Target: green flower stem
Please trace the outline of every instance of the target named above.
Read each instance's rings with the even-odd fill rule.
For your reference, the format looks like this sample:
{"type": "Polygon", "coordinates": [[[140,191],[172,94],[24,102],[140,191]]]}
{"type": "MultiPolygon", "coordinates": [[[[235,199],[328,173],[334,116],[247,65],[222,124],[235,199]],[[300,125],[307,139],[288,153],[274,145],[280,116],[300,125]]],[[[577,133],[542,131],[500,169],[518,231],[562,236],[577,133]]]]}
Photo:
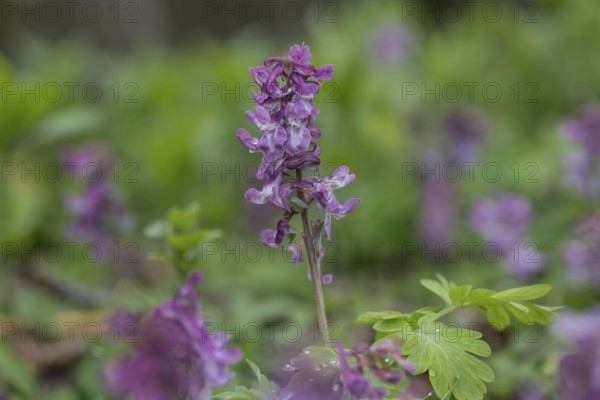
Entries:
{"type": "MultiPolygon", "coordinates": [[[[321,339],[324,344],[331,345],[329,342],[329,333],[321,276],[318,265],[314,244],[314,239],[312,236],[311,229],[308,218],[308,209],[303,209],[301,213],[301,217],[303,225],[303,237],[306,249],[310,273],[316,305],[316,311],[319,330],[321,339]]],[[[296,172],[296,177],[298,182],[302,181],[302,170],[298,169],[296,172]]],[[[298,197],[301,201],[305,202],[304,193],[297,191],[298,197]]]]}

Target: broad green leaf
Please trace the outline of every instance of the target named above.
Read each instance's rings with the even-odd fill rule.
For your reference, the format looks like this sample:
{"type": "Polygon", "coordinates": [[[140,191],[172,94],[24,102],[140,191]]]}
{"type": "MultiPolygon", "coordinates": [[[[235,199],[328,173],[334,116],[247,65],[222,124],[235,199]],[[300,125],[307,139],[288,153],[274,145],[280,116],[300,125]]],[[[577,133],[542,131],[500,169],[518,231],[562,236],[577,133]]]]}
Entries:
{"type": "Polygon", "coordinates": [[[224,400],[276,400],[279,395],[279,387],[274,383],[268,380],[261,372],[258,366],[247,358],[246,361],[247,362],[257,378],[258,382],[258,389],[251,389],[241,386],[236,387],[235,390],[231,391],[223,392],[213,395],[213,399],[224,400]]]}
{"type": "Polygon", "coordinates": [[[482,399],[487,390],[484,382],[493,382],[494,374],[490,367],[476,356],[486,357],[492,354],[489,345],[481,339],[481,333],[474,331],[452,327],[437,322],[424,325],[415,330],[404,335],[405,344],[402,348],[402,352],[417,368],[416,373],[422,373],[428,371],[431,383],[437,395],[443,397],[450,392],[458,400],[477,400],[482,399]]]}
{"type": "Polygon", "coordinates": [[[451,288],[448,293],[452,305],[456,306],[460,306],[464,303],[470,292],[473,286],[470,285],[464,285],[451,288]]]}
{"type": "Polygon", "coordinates": [[[485,300],[493,296],[496,292],[492,290],[486,289],[472,289],[472,285],[465,285],[459,286],[453,288],[449,290],[449,295],[452,301],[452,305],[456,307],[475,306],[485,300]]]}
{"type": "Polygon", "coordinates": [[[551,308],[525,302],[525,300],[531,300],[539,298],[545,295],[551,290],[551,286],[544,284],[521,287],[498,292],[487,289],[473,289],[471,285],[456,286],[438,274],[438,281],[430,280],[423,280],[422,284],[442,298],[448,305],[436,315],[432,314],[424,316],[421,321],[429,323],[452,311],[461,307],[476,307],[481,309],[486,315],[490,323],[499,329],[505,329],[511,322],[511,316],[519,322],[545,324],[551,321],[554,315],[555,308],[551,308]]]}
{"type": "Polygon", "coordinates": [[[510,315],[519,322],[528,323],[546,324],[550,322],[555,315],[555,308],[547,307],[524,301],[526,299],[536,299],[546,294],[550,289],[550,285],[536,285],[513,289],[497,293],[486,299],[482,299],[474,305],[482,309],[485,313],[489,321],[499,329],[504,329],[510,324],[511,320],[510,315]]]}
{"type": "Polygon", "coordinates": [[[533,324],[535,323],[540,324],[546,324],[552,321],[553,317],[555,314],[554,309],[552,308],[542,306],[531,303],[516,303],[521,306],[516,308],[512,302],[508,310],[515,318],[521,322],[533,324]],[[523,311],[526,309],[528,311],[523,311]]]}
{"type": "Polygon", "coordinates": [[[445,277],[440,274],[436,274],[436,276],[443,286],[449,290],[455,286],[454,282],[450,281],[448,281],[445,277]]]}
{"type": "Polygon", "coordinates": [[[537,285],[533,285],[515,288],[496,293],[492,298],[513,302],[518,302],[526,300],[532,300],[540,298],[546,295],[551,290],[552,286],[547,284],[541,284],[537,285]]]}
{"type": "Polygon", "coordinates": [[[411,327],[407,321],[407,318],[396,318],[394,319],[387,319],[379,321],[373,325],[373,329],[379,332],[398,332],[411,327]]]}
{"type": "Polygon", "coordinates": [[[408,314],[403,314],[398,312],[392,311],[385,311],[373,312],[369,311],[359,315],[355,322],[355,323],[360,324],[374,324],[379,321],[389,319],[401,318],[410,315],[408,314]]]}
{"type": "Polygon", "coordinates": [[[481,303],[487,299],[493,296],[496,292],[489,289],[480,288],[478,289],[474,289],[470,290],[468,294],[462,300],[461,306],[475,306],[481,303]]]}
{"type": "Polygon", "coordinates": [[[529,308],[525,306],[522,304],[515,302],[509,302],[510,306],[512,306],[512,308],[516,308],[518,310],[522,312],[527,313],[529,312],[529,308]]]}
{"type": "Polygon", "coordinates": [[[445,315],[455,310],[455,306],[447,306],[443,308],[436,312],[425,314],[416,321],[420,324],[424,324],[423,323],[427,324],[435,321],[445,315]]]}
{"type": "Polygon", "coordinates": [[[443,284],[437,281],[424,279],[420,281],[423,286],[439,296],[448,306],[452,304],[449,294],[449,288],[443,284]]]}
{"type": "Polygon", "coordinates": [[[416,310],[411,314],[411,320],[418,320],[421,316],[426,314],[438,312],[441,308],[438,306],[430,306],[428,307],[423,307],[416,310]]]}
{"type": "Polygon", "coordinates": [[[248,359],[246,359],[246,361],[252,370],[256,377],[259,382],[260,383],[264,376],[261,372],[260,369],[255,363],[248,359]]]}
{"type": "Polygon", "coordinates": [[[403,324],[408,323],[412,325],[416,324],[423,316],[430,315],[435,315],[440,309],[440,307],[425,307],[417,310],[410,314],[406,314],[392,311],[368,312],[361,314],[355,323],[373,324],[373,328],[377,331],[386,332],[392,332],[403,329],[403,324]]]}
{"type": "Polygon", "coordinates": [[[493,306],[485,308],[485,313],[488,320],[495,328],[501,330],[505,328],[509,325],[511,320],[510,316],[504,307],[500,306],[493,306]]]}
{"type": "Polygon", "coordinates": [[[280,390],[277,384],[269,380],[266,376],[262,374],[258,366],[250,360],[246,358],[246,361],[249,365],[257,378],[258,382],[258,388],[257,390],[261,400],[276,400],[278,396],[280,390]]]}

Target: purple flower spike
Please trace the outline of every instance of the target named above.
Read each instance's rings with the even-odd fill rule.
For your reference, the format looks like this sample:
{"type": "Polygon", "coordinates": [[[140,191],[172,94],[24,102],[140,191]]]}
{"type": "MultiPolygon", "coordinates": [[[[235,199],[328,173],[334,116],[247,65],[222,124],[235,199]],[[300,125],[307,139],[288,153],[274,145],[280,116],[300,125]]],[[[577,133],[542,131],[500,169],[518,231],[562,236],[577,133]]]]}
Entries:
{"type": "MultiPolygon", "coordinates": [[[[320,90],[319,80],[333,78],[333,67],[315,68],[309,64],[311,56],[307,45],[293,45],[287,56],[268,58],[265,62],[265,67],[250,68],[250,73],[261,88],[261,93],[255,93],[254,97],[258,104],[254,112],[247,112],[248,119],[261,131],[261,138],[254,138],[245,129],[238,129],[237,136],[242,145],[252,152],[262,151],[263,158],[257,174],[258,179],[266,178],[268,183],[277,181],[277,177],[284,175],[286,171],[279,168],[279,166],[288,165],[291,159],[295,159],[294,165],[287,169],[295,169],[318,164],[318,147],[312,139],[320,136],[320,131],[312,124],[319,112],[314,105],[314,97],[320,90]]],[[[274,204],[285,209],[280,202],[270,199],[274,204]]]]}
{"type": "MultiPolygon", "coordinates": [[[[321,88],[320,82],[332,78],[334,71],[331,65],[316,67],[310,65],[311,55],[309,47],[303,44],[292,46],[287,54],[282,57],[271,57],[266,59],[263,66],[250,69],[250,73],[260,88],[259,93],[253,93],[257,106],[246,114],[251,123],[260,130],[261,137],[253,137],[246,129],[238,129],[237,136],[242,145],[251,152],[260,152],[263,156],[256,177],[264,181],[262,189],[251,188],[244,193],[246,200],[254,204],[265,204],[269,201],[286,212],[276,230],[263,230],[261,240],[266,246],[275,247],[285,245],[293,264],[298,264],[304,260],[303,252],[294,242],[291,246],[285,238],[292,233],[298,233],[290,227],[291,217],[296,214],[303,214],[313,201],[317,208],[324,213],[324,222],[319,222],[319,230],[311,233],[312,245],[320,249],[321,233],[320,228],[324,228],[325,236],[331,238],[331,218],[340,219],[352,212],[361,201],[355,198],[341,204],[333,192],[351,183],[355,178],[346,165],[338,168],[330,175],[321,178],[300,174],[304,171],[313,170],[320,164],[321,149],[315,140],[321,136],[321,131],[313,124],[320,112],[314,105],[314,97],[321,88]]],[[[331,283],[331,275],[319,276],[324,283],[331,283]]],[[[323,255],[318,253],[316,261],[319,265],[323,255]]]]}
{"type": "Polygon", "coordinates": [[[195,286],[202,280],[202,274],[195,271],[181,288],[175,297],[156,308],[150,318],[141,322],[139,326],[138,338],[133,353],[110,366],[107,374],[108,382],[117,392],[129,395],[138,400],[159,400],[181,398],[193,400],[203,400],[211,398],[212,389],[226,385],[234,377],[228,370],[227,366],[240,360],[241,354],[237,348],[227,347],[228,337],[220,332],[216,333],[209,329],[202,313],[195,286]]]}

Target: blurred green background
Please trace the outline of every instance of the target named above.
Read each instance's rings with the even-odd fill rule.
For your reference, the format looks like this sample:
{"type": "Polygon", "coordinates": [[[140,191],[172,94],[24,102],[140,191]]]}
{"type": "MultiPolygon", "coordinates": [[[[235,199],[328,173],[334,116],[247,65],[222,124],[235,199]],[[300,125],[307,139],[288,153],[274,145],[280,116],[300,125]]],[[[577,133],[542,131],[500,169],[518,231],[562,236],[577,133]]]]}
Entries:
{"type": "MultiPolygon", "coordinates": [[[[283,54],[291,44],[304,42],[310,46],[314,65],[334,64],[336,77],[317,96],[324,174],[344,163],[358,177],[340,193],[341,198],[359,197],[364,201],[351,216],[335,223],[324,270],[334,274],[334,284],[326,288],[328,312],[339,337],[350,342],[371,340],[369,328],[351,324],[359,312],[384,309],[409,310],[436,302],[417,282],[440,273],[456,281],[500,290],[518,284],[497,262],[489,262],[479,251],[452,262],[425,254],[418,221],[423,209],[422,188],[417,175],[406,175],[407,163],[420,162],[429,149],[444,151],[442,121],[445,114],[466,109],[486,122],[479,161],[500,164],[502,175],[498,182],[485,179],[477,168],[474,180],[462,179],[453,185],[456,203],[448,240],[459,243],[481,240],[469,225],[470,210],[478,199],[510,192],[527,196],[533,205],[533,219],[526,233],[547,259],[548,267],[533,281],[555,285],[547,303],[585,309],[598,299],[598,290],[569,282],[561,252],[576,222],[594,210],[594,203],[567,187],[561,159],[570,145],[559,133],[560,122],[597,99],[600,82],[600,3],[585,0],[525,2],[476,2],[471,11],[463,2],[454,2],[461,15],[439,2],[356,1],[276,3],[272,21],[261,2],[263,16],[254,22],[255,13],[241,2],[117,2],[118,17],[108,3],[99,2],[105,17],[93,24],[75,13],[75,23],[30,20],[3,8],[0,44],[0,159],[4,168],[0,185],[0,236],[3,244],[0,277],[0,318],[4,324],[0,355],[0,399],[109,399],[103,383],[102,363],[119,349],[103,343],[16,339],[21,334],[6,335],[9,321],[34,325],[58,321],[100,321],[114,309],[147,310],[171,295],[179,280],[165,263],[148,258],[149,253],[165,249],[164,243],[144,237],[144,228],[174,207],[200,202],[202,227],[222,229],[222,238],[203,254],[201,268],[207,277],[200,291],[209,316],[239,334],[235,343],[269,375],[281,376],[287,357],[312,340],[313,308],[311,287],[306,278],[306,265],[292,267],[279,252],[257,245],[260,230],[274,226],[279,214],[274,206],[251,206],[244,201],[244,190],[259,186],[252,175],[260,156],[247,153],[234,136],[237,128],[244,127],[256,135],[243,113],[254,107],[250,93],[254,88],[248,70],[270,56],[283,54]],[[129,227],[118,239],[121,252],[126,244],[135,244],[134,262],[91,262],[79,253],[50,260],[43,246],[69,241],[63,230],[69,219],[61,201],[70,184],[22,174],[22,169],[60,161],[63,149],[91,143],[103,143],[120,163],[115,185],[131,216],[129,227]],[[297,344],[285,340],[277,327],[272,341],[265,330],[255,344],[235,324],[296,323],[304,330],[297,344]],[[86,293],[101,293],[103,301],[85,305],[32,276],[32,267],[50,281],[86,293]],[[527,162],[536,165],[535,180],[527,180],[527,162]],[[485,85],[502,88],[498,97],[481,90],[485,85]],[[8,252],[10,243],[32,252],[8,252]],[[6,165],[19,165],[17,175],[7,173],[6,165]],[[473,97],[468,96],[467,83],[476,83],[473,97]],[[463,90],[458,97],[451,90],[457,83],[463,90]],[[418,244],[419,251],[406,252],[410,244],[418,244]],[[221,15],[223,6],[238,11],[221,15]]],[[[505,333],[491,361],[498,380],[489,387],[489,399],[516,399],[521,388],[535,385],[550,398],[560,383],[554,366],[561,350],[550,330],[539,328],[531,344],[505,333]]],[[[250,370],[241,364],[237,373],[242,383],[251,378],[250,370]]],[[[463,315],[464,321],[472,321],[477,315],[463,315]]]]}

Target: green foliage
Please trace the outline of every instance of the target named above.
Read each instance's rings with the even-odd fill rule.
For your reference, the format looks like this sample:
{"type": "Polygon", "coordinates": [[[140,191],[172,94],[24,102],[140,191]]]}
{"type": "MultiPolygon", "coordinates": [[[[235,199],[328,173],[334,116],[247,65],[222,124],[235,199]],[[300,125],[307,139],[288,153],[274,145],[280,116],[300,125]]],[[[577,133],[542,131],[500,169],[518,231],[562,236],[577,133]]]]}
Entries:
{"type": "Polygon", "coordinates": [[[169,254],[156,253],[152,255],[154,258],[166,260],[176,267],[179,271],[185,275],[196,267],[202,255],[203,248],[203,244],[211,240],[218,238],[221,234],[219,230],[201,229],[198,222],[200,211],[200,207],[198,203],[192,203],[183,208],[174,207],[169,210],[165,219],[155,221],[146,228],[145,232],[148,237],[164,239],[168,243],[170,250],[169,254]]]}
{"type": "Polygon", "coordinates": [[[280,390],[278,386],[273,382],[268,380],[268,378],[262,374],[258,366],[250,360],[246,359],[246,361],[257,378],[257,385],[256,389],[250,389],[243,386],[238,386],[232,391],[228,391],[213,395],[214,399],[221,400],[277,400],[280,390]]]}
{"type": "Polygon", "coordinates": [[[544,324],[550,322],[556,309],[528,302],[544,296],[550,291],[551,285],[533,285],[497,292],[487,289],[473,289],[472,285],[459,286],[438,274],[438,280],[421,280],[422,285],[440,297],[446,305],[442,307],[426,307],[409,314],[391,311],[367,312],[360,315],[356,322],[362,324],[371,324],[380,338],[390,336],[399,337],[404,343],[400,350],[416,367],[417,374],[427,372],[435,392],[441,398],[454,398],[458,400],[482,399],[487,390],[485,384],[494,381],[494,373],[488,365],[477,357],[488,357],[492,353],[489,345],[483,340],[480,332],[436,321],[451,312],[464,307],[474,307],[483,311],[490,322],[499,329],[506,328],[511,321],[510,315],[518,322],[544,324]]]}
{"type": "Polygon", "coordinates": [[[34,384],[34,376],[31,370],[22,360],[18,358],[6,343],[0,343],[0,379],[16,392],[27,398],[31,398],[33,393],[34,384]]]}
{"type": "Polygon", "coordinates": [[[484,312],[489,322],[499,329],[505,329],[511,322],[511,317],[519,322],[526,323],[548,324],[554,316],[556,308],[547,307],[526,301],[533,300],[543,297],[551,290],[551,286],[546,284],[533,285],[497,292],[487,289],[473,289],[472,285],[457,286],[438,274],[439,281],[429,280],[421,280],[422,285],[436,294],[446,303],[445,307],[438,312],[427,316],[427,320],[433,320],[456,309],[464,307],[476,307],[484,312]]]}
{"type": "Polygon", "coordinates": [[[488,344],[481,339],[481,333],[471,330],[452,327],[439,322],[422,324],[416,329],[404,329],[401,336],[405,342],[401,352],[417,367],[416,373],[428,372],[431,383],[436,393],[441,396],[451,393],[458,400],[473,400],[482,399],[486,391],[485,382],[492,382],[495,374],[487,364],[474,356],[488,357],[492,352],[488,344]]]}

